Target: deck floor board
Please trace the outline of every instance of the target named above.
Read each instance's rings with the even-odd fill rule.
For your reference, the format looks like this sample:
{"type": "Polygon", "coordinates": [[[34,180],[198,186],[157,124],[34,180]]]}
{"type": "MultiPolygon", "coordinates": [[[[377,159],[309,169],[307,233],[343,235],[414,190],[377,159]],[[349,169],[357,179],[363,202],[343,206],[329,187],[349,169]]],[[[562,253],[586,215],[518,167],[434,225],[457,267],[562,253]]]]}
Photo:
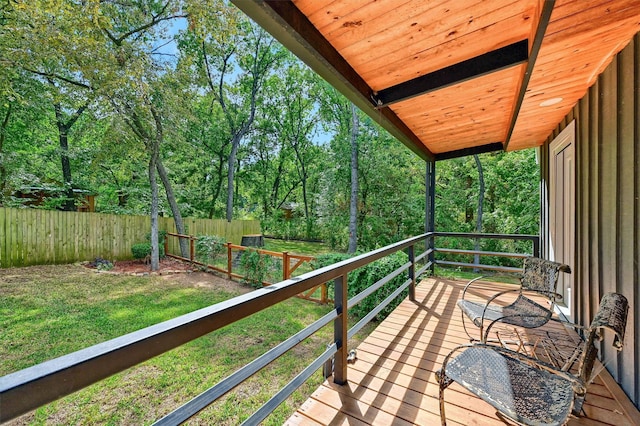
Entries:
{"type": "MultiPolygon", "coordinates": [[[[348,383],[343,386],[334,384],[331,377],[323,383],[285,424],[289,425],[439,425],[438,384],[435,375],[446,355],[455,347],[469,341],[462,324],[462,318],[456,304],[465,283],[443,279],[425,279],[416,288],[416,303],[405,300],[357,347],[357,361],[348,367],[348,383]]],[[[621,405],[599,375],[590,386],[582,415],[569,420],[570,426],[639,425],[640,413],[624,413],[629,401],[621,405]]],[[[493,408],[455,383],[446,390],[445,400],[448,425],[499,425],[505,423],[497,417],[493,408]]],[[[484,298],[496,289],[492,285],[480,283],[472,297],[484,298]]],[[[563,326],[556,322],[551,322],[545,327],[567,333],[563,326]]]]}

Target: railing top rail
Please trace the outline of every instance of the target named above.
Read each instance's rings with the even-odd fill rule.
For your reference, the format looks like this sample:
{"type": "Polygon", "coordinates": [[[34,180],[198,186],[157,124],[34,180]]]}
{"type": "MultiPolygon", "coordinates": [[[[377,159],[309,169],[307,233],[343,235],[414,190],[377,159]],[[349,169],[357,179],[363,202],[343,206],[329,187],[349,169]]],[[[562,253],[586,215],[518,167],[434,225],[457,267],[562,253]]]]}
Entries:
{"type": "Polygon", "coordinates": [[[334,279],[369,263],[410,246],[432,235],[428,233],[419,235],[302,275],[181,316],[128,334],[19,371],[0,378],[0,423],[10,419],[142,362],[289,298],[313,287],[334,279]]]}

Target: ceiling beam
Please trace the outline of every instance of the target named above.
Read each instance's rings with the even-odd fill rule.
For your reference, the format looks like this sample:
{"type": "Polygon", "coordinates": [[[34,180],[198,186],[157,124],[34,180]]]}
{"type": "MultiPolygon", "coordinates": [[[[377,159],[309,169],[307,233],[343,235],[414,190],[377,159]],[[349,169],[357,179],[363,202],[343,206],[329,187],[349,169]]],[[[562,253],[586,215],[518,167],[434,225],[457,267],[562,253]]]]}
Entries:
{"type": "Polygon", "coordinates": [[[506,151],[510,142],[519,114],[531,77],[549,22],[555,5],[555,0],[545,0],[536,32],[532,45],[528,63],[522,81],[518,97],[514,106],[514,110],[511,117],[510,126],[504,142],[504,150],[506,151]]]}
{"type": "Polygon", "coordinates": [[[379,108],[437,90],[460,83],[526,62],[528,58],[528,40],[525,39],[509,45],[424,75],[379,91],[372,94],[373,105],[379,108]]]}
{"type": "Polygon", "coordinates": [[[503,146],[501,142],[495,142],[493,143],[487,144],[479,146],[467,148],[441,153],[435,155],[435,160],[438,161],[451,159],[479,154],[490,152],[499,151],[503,150],[503,146]]]}
{"type": "Polygon", "coordinates": [[[372,89],[295,5],[292,1],[232,0],[235,5],[293,53],[364,112],[424,160],[431,161],[435,156],[392,110],[385,108],[379,110],[372,105],[371,100],[372,89]]]}

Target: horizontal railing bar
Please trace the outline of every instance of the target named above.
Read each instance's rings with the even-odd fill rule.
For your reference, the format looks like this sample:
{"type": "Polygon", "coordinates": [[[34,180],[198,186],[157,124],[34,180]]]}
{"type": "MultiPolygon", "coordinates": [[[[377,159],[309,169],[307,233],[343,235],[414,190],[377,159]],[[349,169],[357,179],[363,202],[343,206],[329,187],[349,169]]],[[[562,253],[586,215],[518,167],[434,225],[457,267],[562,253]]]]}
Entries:
{"type": "Polygon", "coordinates": [[[349,339],[350,339],[368,323],[380,312],[388,305],[397,297],[411,284],[412,280],[408,279],[392,293],[386,298],[377,306],[360,320],[349,330],[347,334],[349,339]]]}
{"type": "Polygon", "coordinates": [[[0,378],[0,403],[3,408],[0,414],[0,422],[6,421],[17,416],[96,382],[248,316],[367,264],[421,241],[432,234],[423,234],[384,247],[254,291],[231,299],[72,353],[10,374],[0,378]]]}
{"type": "Polygon", "coordinates": [[[464,238],[481,239],[485,238],[490,239],[499,239],[522,240],[529,240],[534,241],[539,239],[539,236],[535,235],[519,234],[496,234],[484,233],[480,234],[476,233],[469,233],[447,232],[434,232],[435,237],[457,237],[464,238]]]}
{"type": "Polygon", "coordinates": [[[228,245],[233,249],[240,251],[255,251],[261,254],[266,254],[274,257],[278,257],[282,258],[283,257],[283,253],[281,252],[277,252],[269,250],[261,249],[254,247],[244,246],[232,244],[228,245]]]}
{"type": "Polygon", "coordinates": [[[504,272],[516,272],[514,273],[522,272],[522,268],[508,267],[504,266],[500,266],[481,264],[477,264],[449,261],[437,260],[434,262],[438,265],[457,266],[468,268],[474,268],[481,269],[494,270],[504,272]]]}
{"type": "Polygon", "coordinates": [[[329,359],[337,353],[337,344],[333,343],[313,362],[308,366],[267,402],[251,416],[242,423],[242,425],[254,425],[258,424],[266,418],[271,413],[310,377],[329,359]]]}
{"type": "Polygon", "coordinates": [[[248,378],[252,376],[278,358],[305,339],[309,337],[338,317],[338,312],[334,309],[313,323],[276,346],[218,383],[164,417],[153,424],[156,425],[172,425],[179,424],[187,420],[227,393],[248,378]]]}
{"type": "Polygon", "coordinates": [[[418,277],[421,275],[434,264],[430,261],[421,268],[416,272],[416,277],[418,277]]]}
{"type": "Polygon", "coordinates": [[[429,249],[419,255],[415,257],[415,262],[419,262],[433,252],[433,249],[429,249]]]}
{"type": "Polygon", "coordinates": [[[435,250],[436,252],[449,253],[471,255],[476,255],[476,254],[484,256],[497,256],[511,258],[524,258],[532,256],[528,254],[516,253],[498,252],[475,250],[454,249],[446,248],[436,248],[435,250]]]}
{"type": "Polygon", "coordinates": [[[394,271],[390,274],[384,277],[355,296],[348,301],[348,309],[349,309],[355,306],[359,303],[365,298],[373,293],[408,269],[412,263],[408,262],[401,266],[394,271]]]}
{"type": "Polygon", "coordinates": [[[181,238],[197,239],[197,238],[190,235],[184,234],[175,233],[167,232],[166,235],[173,236],[181,238]]]}

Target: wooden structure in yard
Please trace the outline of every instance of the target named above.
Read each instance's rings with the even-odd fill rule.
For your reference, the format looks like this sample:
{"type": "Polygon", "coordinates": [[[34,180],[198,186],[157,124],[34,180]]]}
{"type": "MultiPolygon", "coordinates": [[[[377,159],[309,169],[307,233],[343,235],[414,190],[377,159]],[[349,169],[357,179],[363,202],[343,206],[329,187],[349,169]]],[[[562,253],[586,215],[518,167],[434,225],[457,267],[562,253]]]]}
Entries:
{"type": "MultiPolygon", "coordinates": [[[[14,192],[13,197],[23,200],[22,203],[24,206],[33,207],[43,206],[48,198],[59,197],[63,195],[65,191],[65,188],[45,187],[24,187],[14,192]]],[[[95,199],[97,195],[86,190],[77,189],[73,189],[73,191],[78,212],[95,212],[95,199]]]]}
{"type": "MultiPolygon", "coordinates": [[[[93,260],[98,257],[114,260],[132,259],[131,245],[146,241],[151,228],[149,216],[136,216],[58,211],[52,210],[5,208],[0,208],[0,267],[5,268],[44,264],[59,264],[93,260]]],[[[223,219],[215,220],[206,219],[184,218],[184,222],[190,231],[199,235],[220,235],[228,240],[239,243],[242,235],[260,232],[260,221],[234,221],[230,223],[223,219]]],[[[175,232],[175,223],[171,217],[159,217],[160,230],[175,232]]]]}
{"type": "Polygon", "coordinates": [[[373,0],[292,0],[288,1],[232,0],[236,5],[355,104],[426,162],[426,231],[434,231],[435,175],[437,161],[497,150],[539,149],[541,177],[541,254],[546,258],[568,264],[575,273],[561,279],[559,289],[566,299],[565,313],[574,320],[589,323],[602,296],[608,292],[620,292],[628,298],[631,310],[627,333],[627,347],[608,368],[636,405],[640,405],[640,353],[635,348],[640,340],[640,272],[640,75],[640,0],[432,0],[377,1],[373,0]]]}
{"type": "MultiPolygon", "coordinates": [[[[250,250],[254,251],[263,256],[269,256],[276,259],[281,259],[282,265],[282,275],[276,280],[272,282],[268,279],[261,284],[267,286],[279,281],[279,278],[286,280],[290,279],[298,268],[305,263],[311,263],[316,257],[286,252],[278,252],[250,247],[244,244],[236,245],[230,242],[226,243],[225,255],[224,266],[218,266],[205,262],[197,261],[196,256],[195,243],[198,238],[193,236],[174,233],[168,233],[164,243],[165,252],[167,256],[192,263],[222,274],[226,275],[229,280],[236,279],[246,279],[245,275],[234,271],[240,258],[245,251],[250,250]],[[177,239],[184,239],[188,240],[189,248],[189,258],[183,257],[177,254],[178,250],[177,239]],[[171,244],[171,238],[175,238],[174,244],[171,244]]],[[[329,297],[327,284],[323,283],[297,295],[297,297],[322,304],[333,302],[329,297]]],[[[248,235],[254,240],[258,237],[263,241],[262,234],[248,235]]],[[[243,243],[245,240],[245,236],[243,236],[243,243]]]]}

